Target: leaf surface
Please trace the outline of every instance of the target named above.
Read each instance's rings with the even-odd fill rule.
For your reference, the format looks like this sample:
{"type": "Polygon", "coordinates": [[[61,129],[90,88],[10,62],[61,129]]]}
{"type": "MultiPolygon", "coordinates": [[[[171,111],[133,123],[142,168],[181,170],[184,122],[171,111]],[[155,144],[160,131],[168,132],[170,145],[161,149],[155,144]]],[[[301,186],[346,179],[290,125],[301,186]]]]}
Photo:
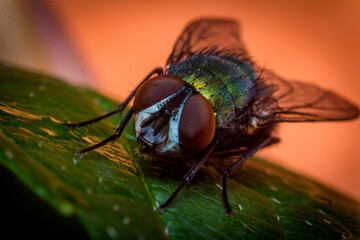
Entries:
{"type": "Polygon", "coordinates": [[[168,209],[163,214],[153,210],[159,205],[164,202],[176,188],[194,160],[152,159],[140,155],[131,123],[121,138],[80,158],[74,155],[76,151],[94,144],[111,135],[121,120],[119,116],[112,117],[89,127],[70,130],[61,123],[76,122],[90,119],[112,110],[117,106],[116,102],[88,89],[71,86],[57,79],[0,64],[0,164],[7,168],[33,192],[57,210],[64,218],[75,216],[81,223],[88,235],[94,239],[285,239],[351,239],[360,237],[360,207],[359,203],[309,179],[264,160],[255,157],[246,163],[245,167],[234,172],[228,180],[228,192],[230,203],[235,213],[235,217],[226,217],[221,199],[221,178],[216,177],[217,173],[235,159],[228,158],[213,158],[199,172],[188,187],[183,190],[168,209]]]}

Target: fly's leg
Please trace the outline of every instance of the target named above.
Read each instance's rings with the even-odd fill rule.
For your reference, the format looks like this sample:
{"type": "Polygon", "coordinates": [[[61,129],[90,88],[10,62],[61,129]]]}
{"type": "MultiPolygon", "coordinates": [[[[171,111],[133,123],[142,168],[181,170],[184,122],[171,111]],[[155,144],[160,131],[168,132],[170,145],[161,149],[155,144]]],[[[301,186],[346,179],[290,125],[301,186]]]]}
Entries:
{"type": "MultiPolygon", "coordinates": [[[[227,151],[217,152],[212,155],[215,157],[223,158],[226,157],[238,156],[244,154],[249,149],[247,148],[245,149],[236,149],[232,151],[227,151]]],[[[280,139],[276,137],[272,137],[271,139],[263,148],[271,146],[275,144],[279,143],[280,139]]]]}
{"type": "Polygon", "coordinates": [[[109,142],[112,141],[114,141],[121,136],[122,133],[126,126],[129,122],[133,114],[133,108],[131,108],[127,113],[117,129],[116,130],[115,134],[96,144],[90,147],[89,147],[76,152],[81,157],[84,153],[88,152],[105,145],[109,142]]]}
{"type": "Polygon", "coordinates": [[[90,124],[98,122],[104,119],[117,113],[118,113],[122,112],[135,95],[140,86],[154,74],[155,74],[159,75],[163,73],[163,69],[161,68],[156,68],[147,75],[144,79],[132,92],[125,100],[125,101],[120,104],[116,109],[108,113],[90,120],[82,122],[76,123],[65,123],[64,125],[70,128],[74,128],[84,126],[86,126],[90,124]]]}
{"type": "Polygon", "coordinates": [[[249,146],[248,148],[238,160],[231,165],[222,173],[223,177],[222,196],[223,201],[227,216],[228,215],[234,216],[232,215],[234,215],[229,203],[227,195],[226,181],[228,176],[238,167],[242,164],[253,155],[260,149],[267,145],[271,142],[273,138],[269,135],[266,135],[254,143],[249,146]]]}
{"type": "Polygon", "coordinates": [[[171,203],[176,197],[180,191],[181,190],[187,185],[188,185],[198,171],[204,163],[210,156],[213,152],[217,144],[217,140],[215,139],[204,151],[202,158],[198,160],[186,174],[183,179],[182,183],[179,186],[172,194],[165,203],[162,204],[158,209],[158,210],[162,211],[171,204],[171,203]]]}

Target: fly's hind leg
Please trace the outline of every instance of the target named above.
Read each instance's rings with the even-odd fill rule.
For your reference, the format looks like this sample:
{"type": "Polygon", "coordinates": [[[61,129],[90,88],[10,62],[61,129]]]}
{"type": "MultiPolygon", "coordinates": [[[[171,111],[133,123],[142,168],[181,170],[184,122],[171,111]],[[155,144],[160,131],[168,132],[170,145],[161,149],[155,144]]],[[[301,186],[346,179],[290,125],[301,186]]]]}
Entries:
{"type": "MultiPolygon", "coordinates": [[[[233,156],[235,157],[243,154],[247,152],[248,148],[244,149],[236,149],[231,151],[227,151],[217,152],[213,154],[213,156],[221,158],[227,157],[231,157],[233,156]]],[[[264,146],[263,147],[263,148],[271,146],[280,142],[280,139],[276,137],[272,137],[268,143],[264,146]]]]}
{"type": "Polygon", "coordinates": [[[90,124],[98,122],[104,119],[117,113],[121,113],[132,99],[135,95],[140,86],[154,74],[160,75],[163,73],[163,69],[161,68],[157,68],[152,71],[145,77],[143,81],[140,82],[140,83],[125,100],[124,102],[123,102],[114,110],[101,116],[83,122],[75,123],[65,123],[64,125],[70,128],[74,128],[79,127],[86,126],[90,124]]]}
{"type": "Polygon", "coordinates": [[[224,171],[222,172],[223,180],[222,193],[222,198],[226,212],[227,215],[231,215],[232,216],[234,215],[229,203],[227,195],[227,187],[226,189],[227,178],[235,169],[241,165],[248,159],[253,155],[260,149],[272,143],[279,141],[274,138],[273,138],[269,135],[267,135],[260,138],[248,147],[246,151],[244,151],[242,156],[235,162],[231,165],[224,171]]]}

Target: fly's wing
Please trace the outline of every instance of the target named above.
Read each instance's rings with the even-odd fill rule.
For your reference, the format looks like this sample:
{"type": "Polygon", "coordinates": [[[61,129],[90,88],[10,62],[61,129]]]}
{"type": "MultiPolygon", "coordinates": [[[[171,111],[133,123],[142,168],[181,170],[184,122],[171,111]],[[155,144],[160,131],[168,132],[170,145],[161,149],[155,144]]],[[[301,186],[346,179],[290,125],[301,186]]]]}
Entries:
{"type": "Polygon", "coordinates": [[[254,105],[254,112],[260,121],[260,125],[265,125],[271,122],[296,122],[319,121],[330,121],[347,120],[355,118],[359,115],[359,110],[356,106],[334,92],[320,88],[314,85],[302,82],[294,81],[286,81],[270,71],[263,71],[260,75],[257,85],[257,99],[254,105]]]}
{"type": "MultiPolygon", "coordinates": [[[[330,91],[322,89],[314,85],[295,81],[286,81],[270,71],[256,70],[259,76],[256,84],[257,92],[256,100],[253,105],[253,110],[255,115],[259,120],[258,124],[263,125],[274,122],[294,122],[317,121],[346,120],[354,118],[358,116],[359,112],[358,108],[348,101],[336,94],[330,91]]],[[[227,19],[200,19],[189,24],[185,29],[176,42],[172,52],[167,61],[167,66],[178,62],[190,56],[198,54],[213,54],[229,56],[236,56],[244,60],[249,60],[244,45],[241,40],[239,34],[239,26],[236,21],[227,19]]]]}
{"type": "Polygon", "coordinates": [[[239,35],[239,26],[236,21],[227,19],[199,19],[189,24],[182,33],[176,42],[172,52],[167,61],[167,65],[178,62],[190,56],[201,53],[207,53],[212,52],[228,54],[240,56],[245,54],[244,46],[239,35]]]}

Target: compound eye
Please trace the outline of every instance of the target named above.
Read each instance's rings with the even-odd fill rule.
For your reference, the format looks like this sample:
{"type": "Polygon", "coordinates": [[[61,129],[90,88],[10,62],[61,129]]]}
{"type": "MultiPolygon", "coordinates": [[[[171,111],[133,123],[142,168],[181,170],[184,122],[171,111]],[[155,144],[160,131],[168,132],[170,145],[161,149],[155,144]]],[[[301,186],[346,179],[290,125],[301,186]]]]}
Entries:
{"type": "Polygon", "coordinates": [[[179,134],[180,146],[183,154],[191,154],[198,153],[205,149],[209,145],[213,139],[215,134],[216,124],[214,113],[212,107],[210,103],[205,97],[200,94],[197,94],[190,97],[186,102],[183,109],[180,120],[179,127],[179,134]]]}
{"type": "Polygon", "coordinates": [[[143,83],[136,93],[133,106],[135,113],[147,108],[153,105],[171,95],[175,93],[184,85],[184,81],[180,78],[176,76],[168,75],[161,75],[150,79],[143,83]]]}

